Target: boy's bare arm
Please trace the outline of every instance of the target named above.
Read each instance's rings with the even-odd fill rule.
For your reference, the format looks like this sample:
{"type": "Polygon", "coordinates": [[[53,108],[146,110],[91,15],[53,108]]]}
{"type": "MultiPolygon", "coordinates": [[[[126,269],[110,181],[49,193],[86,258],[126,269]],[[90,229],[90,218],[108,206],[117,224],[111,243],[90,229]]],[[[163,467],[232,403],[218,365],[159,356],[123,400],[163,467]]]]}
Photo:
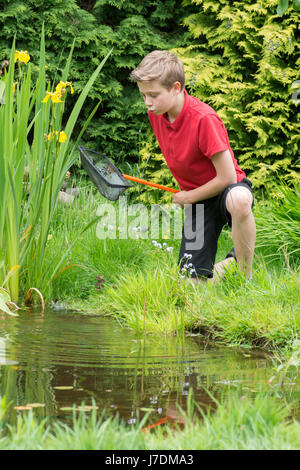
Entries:
{"type": "Polygon", "coordinates": [[[216,176],[211,180],[202,186],[189,191],[182,191],[173,195],[173,202],[180,205],[182,207],[186,204],[192,204],[215,196],[219,194],[229,185],[237,182],[236,172],[229,149],[224,151],[214,154],[211,160],[216,170],[216,176]]]}

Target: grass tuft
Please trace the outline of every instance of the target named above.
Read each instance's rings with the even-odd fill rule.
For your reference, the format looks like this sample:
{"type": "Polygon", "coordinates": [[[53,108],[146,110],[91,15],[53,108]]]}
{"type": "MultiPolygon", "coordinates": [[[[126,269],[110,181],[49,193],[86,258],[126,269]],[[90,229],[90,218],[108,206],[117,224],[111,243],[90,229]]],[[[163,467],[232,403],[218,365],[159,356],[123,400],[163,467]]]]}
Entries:
{"type": "Polygon", "coordinates": [[[0,438],[0,449],[11,450],[154,450],[259,450],[295,450],[300,448],[300,424],[290,418],[291,409],[279,401],[273,392],[259,392],[253,397],[245,395],[241,390],[237,390],[223,401],[215,401],[216,405],[214,410],[208,410],[205,414],[193,400],[187,414],[182,413],[183,427],[178,425],[166,425],[147,430],[147,417],[134,426],[127,425],[116,416],[112,417],[98,416],[94,408],[90,415],[82,411],[78,415],[74,414],[72,425],[67,425],[60,422],[51,425],[45,420],[38,422],[32,410],[18,416],[17,424],[13,426],[0,425],[2,432],[0,438]],[[141,431],[146,428],[146,432],[141,431]]]}

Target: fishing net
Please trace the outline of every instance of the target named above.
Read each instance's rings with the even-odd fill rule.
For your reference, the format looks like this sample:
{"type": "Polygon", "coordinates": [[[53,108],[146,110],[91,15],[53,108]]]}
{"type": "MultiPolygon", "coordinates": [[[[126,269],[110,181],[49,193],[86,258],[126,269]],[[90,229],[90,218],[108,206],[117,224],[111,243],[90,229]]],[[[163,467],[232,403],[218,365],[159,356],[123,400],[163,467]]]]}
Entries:
{"type": "Polygon", "coordinates": [[[106,156],[98,152],[79,146],[82,165],[101,194],[106,198],[115,202],[125,190],[132,186],[122,175],[122,174],[112,163],[106,156]]]}

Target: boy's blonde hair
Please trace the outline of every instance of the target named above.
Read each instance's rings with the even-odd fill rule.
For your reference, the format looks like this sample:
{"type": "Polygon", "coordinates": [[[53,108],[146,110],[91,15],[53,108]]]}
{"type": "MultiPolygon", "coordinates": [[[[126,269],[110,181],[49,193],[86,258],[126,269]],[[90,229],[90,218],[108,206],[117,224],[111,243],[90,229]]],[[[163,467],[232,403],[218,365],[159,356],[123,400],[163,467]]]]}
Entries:
{"type": "Polygon", "coordinates": [[[183,90],[185,86],[185,80],[184,67],[182,62],[176,55],[165,50],[155,50],[145,56],[136,69],[131,72],[130,77],[134,82],[140,82],[158,80],[161,85],[170,90],[175,81],[179,81],[181,85],[181,89],[183,90]]]}

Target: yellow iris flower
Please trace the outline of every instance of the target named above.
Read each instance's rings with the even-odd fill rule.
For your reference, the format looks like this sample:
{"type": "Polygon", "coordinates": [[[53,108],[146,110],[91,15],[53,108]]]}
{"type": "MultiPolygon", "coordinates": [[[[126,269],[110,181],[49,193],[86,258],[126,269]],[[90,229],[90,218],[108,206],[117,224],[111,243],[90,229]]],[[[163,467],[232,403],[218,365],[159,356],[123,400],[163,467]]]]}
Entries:
{"type": "Polygon", "coordinates": [[[67,140],[67,136],[65,132],[63,131],[62,131],[58,133],[58,131],[57,131],[50,133],[47,137],[48,141],[51,141],[54,137],[58,135],[58,141],[59,143],[63,143],[67,140]]]}
{"type": "Polygon", "coordinates": [[[60,81],[58,85],[56,87],[56,91],[57,93],[62,94],[64,89],[65,90],[68,87],[70,87],[71,94],[75,93],[71,82],[66,82],[60,81]]]}
{"type": "Polygon", "coordinates": [[[15,63],[18,59],[19,61],[20,62],[24,62],[26,64],[28,63],[30,59],[30,55],[25,51],[21,50],[23,51],[16,51],[14,57],[14,61],[15,63]]]}
{"type": "Polygon", "coordinates": [[[47,103],[50,98],[53,103],[60,103],[64,102],[59,98],[61,98],[61,94],[56,92],[48,92],[47,90],[46,95],[42,101],[42,103],[47,103]]]}
{"type": "Polygon", "coordinates": [[[66,82],[60,81],[56,88],[55,92],[48,92],[47,90],[47,93],[45,97],[42,101],[43,103],[47,103],[50,98],[53,103],[60,103],[64,102],[61,99],[67,87],[70,87],[71,94],[73,94],[74,90],[71,82],[66,82]]]}
{"type": "Polygon", "coordinates": [[[65,132],[63,131],[62,130],[59,134],[59,143],[63,143],[67,140],[67,136],[65,132]]]}

